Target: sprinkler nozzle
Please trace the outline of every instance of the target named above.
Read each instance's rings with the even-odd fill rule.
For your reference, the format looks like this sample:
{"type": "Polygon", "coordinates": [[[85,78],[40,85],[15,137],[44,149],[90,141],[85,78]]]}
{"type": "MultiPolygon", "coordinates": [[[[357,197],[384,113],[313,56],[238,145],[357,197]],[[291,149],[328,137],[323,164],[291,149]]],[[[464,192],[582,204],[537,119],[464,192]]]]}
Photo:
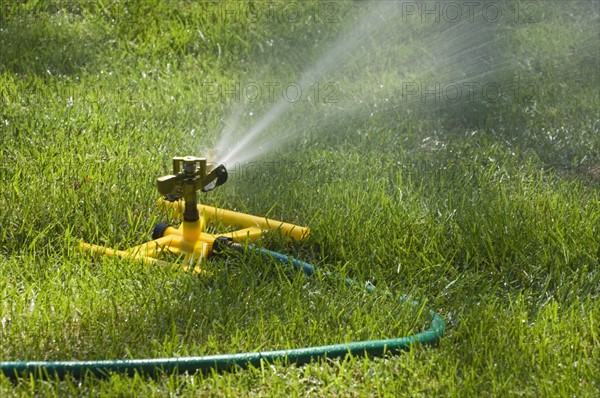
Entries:
{"type": "Polygon", "coordinates": [[[202,188],[202,192],[207,192],[223,184],[227,181],[228,177],[228,173],[224,165],[222,164],[212,170],[207,177],[210,182],[202,188]]]}

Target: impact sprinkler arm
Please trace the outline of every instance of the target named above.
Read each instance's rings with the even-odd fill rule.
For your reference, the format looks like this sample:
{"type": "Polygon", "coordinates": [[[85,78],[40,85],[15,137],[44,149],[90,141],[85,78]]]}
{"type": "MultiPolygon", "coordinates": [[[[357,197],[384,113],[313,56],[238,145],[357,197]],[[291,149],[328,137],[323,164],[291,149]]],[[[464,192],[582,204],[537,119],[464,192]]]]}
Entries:
{"type": "Polygon", "coordinates": [[[194,222],[199,220],[197,191],[207,192],[226,182],[227,178],[227,173],[224,166],[220,165],[207,173],[207,163],[206,158],[202,158],[191,156],[173,158],[173,170],[174,174],[164,176],[157,178],[157,185],[158,191],[170,201],[174,201],[183,198],[185,203],[184,221],[194,222]]]}

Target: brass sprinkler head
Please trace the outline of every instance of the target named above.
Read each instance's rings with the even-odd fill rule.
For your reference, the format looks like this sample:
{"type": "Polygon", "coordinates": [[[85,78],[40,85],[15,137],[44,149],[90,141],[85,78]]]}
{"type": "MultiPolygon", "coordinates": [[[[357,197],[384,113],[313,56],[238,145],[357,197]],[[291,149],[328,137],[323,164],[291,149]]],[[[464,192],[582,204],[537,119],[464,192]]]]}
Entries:
{"type": "Polygon", "coordinates": [[[186,204],[186,213],[184,215],[184,220],[194,221],[198,217],[195,211],[191,210],[196,208],[197,200],[197,191],[207,192],[226,182],[228,177],[227,171],[223,164],[216,167],[207,164],[206,158],[190,156],[183,157],[173,157],[173,174],[164,176],[157,178],[157,187],[159,192],[169,201],[175,201],[183,198],[186,204]],[[188,207],[191,211],[187,211],[188,207]]]}

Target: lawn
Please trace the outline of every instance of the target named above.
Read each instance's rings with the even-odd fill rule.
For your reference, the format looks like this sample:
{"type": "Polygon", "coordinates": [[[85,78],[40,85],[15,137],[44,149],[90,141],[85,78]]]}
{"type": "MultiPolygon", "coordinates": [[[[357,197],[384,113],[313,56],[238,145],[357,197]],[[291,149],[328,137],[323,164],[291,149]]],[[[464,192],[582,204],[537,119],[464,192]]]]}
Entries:
{"type": "Polygon", "coordinates": [[[600,395],[600,5],[599,1],[406,2],[128,1],[0,1],[0,244],[0,361],[104,360],[194,356],[275,350],[411,335],[428,328],[427,307],[446,321],[446,334],[436,346],[415,345],[395,355],[327,358],[300,365],[278,361],[225,372],[87,375],[82,377],[0,377],[0,396],[562,396],[591,397],[600,395]],[[293,242],[276,235],[267,236],[258,244],[291,255],[326,271],[377,285],[374,293],[349,288],[322,273],[310,278],[251,252],[207,260],[204,275],[117,258],[93,258],[74,251],[80,240],[123,249],[147,241],[155,224],[170,217],[156,206],[156,177],[171,173],[172,156],[202,155],[217,147],[231,175],[227,183],[199,197],[203,203],[309,226],[311,234],[304,242],[293,242]],[[421,303],[415,308],[396,299],[406,295],[421,303]]]}

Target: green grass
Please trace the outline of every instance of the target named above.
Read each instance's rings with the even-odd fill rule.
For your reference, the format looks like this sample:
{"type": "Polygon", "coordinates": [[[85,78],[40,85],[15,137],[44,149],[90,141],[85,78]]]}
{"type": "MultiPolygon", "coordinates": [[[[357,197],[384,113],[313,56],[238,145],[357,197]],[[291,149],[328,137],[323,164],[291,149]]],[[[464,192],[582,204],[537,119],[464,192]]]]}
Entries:
{"type": "MultiPolygon", "coordinates": [[[[375,278],[380,289],[413,296],[441,314],[448,324],[447,334],[436,348],[415,347],[397,356],[318,361],[301,367],[278,363],[224,373],[96,378],[45,380],[25,377],[14,382],[0,376],[0,396],[452,396],[597,396],[600,390],[600,303],[600,47],[598,43],[598,2],[536,2],[536,23],[506,22],[478,27],[485,40],[497,39],[494,50],[483,54],[499,63],[487,81],[521,81],[528,97],[504,96],[497,101],[429,104],[402,101],[398,91],[406,78],[424,82],[443,72],[458,78],[462,57],[435,70],[422,55],[437,24],[414,23],[412,36],[377,47],[384,34],[366,39],[379,62],[364,64],[364,51],[349,59],[335,78],[340,88],[339,104],[302,103],[279,125],[297,131],[296,139],[245,170],[234,169],[229,183],[201,197],[204,202],[310,226],[311,237],[298,246],[276,238],[264,243],[323,268],[362,280],[375,278]]],[[[214,259],[206,264],[213,276],[201,278],[179,270],[150,267],[120,259],[92,259],[73,252],[78,240],[125,248],[147,240],[153,225],[166,217],[153,205],[158,195],[153,179],[170,172],[171,157],[191,154],[215,144],[226,119],[237,105],[232,98],[206,98],[205,82],[292,81],[358,18],[354,2],[335,3],[335,19],[286,22],[285,3],[227,3],[235,9],[252,10],[260,17],[226,21],[215,3],[146,1],[140,2],[0,2],[0,295],[0,360],[112,359],[198,355],[288,348],[399,336],[423,330],[428,319],[388,296],[347,289],[328,279],[311,280],[251,254],[214,259]]],[[[265,100],[248,107],[259,113],[272,105],[265,100]]],[[[304,16],[319,3],[307,3],[304,16]]]]}

